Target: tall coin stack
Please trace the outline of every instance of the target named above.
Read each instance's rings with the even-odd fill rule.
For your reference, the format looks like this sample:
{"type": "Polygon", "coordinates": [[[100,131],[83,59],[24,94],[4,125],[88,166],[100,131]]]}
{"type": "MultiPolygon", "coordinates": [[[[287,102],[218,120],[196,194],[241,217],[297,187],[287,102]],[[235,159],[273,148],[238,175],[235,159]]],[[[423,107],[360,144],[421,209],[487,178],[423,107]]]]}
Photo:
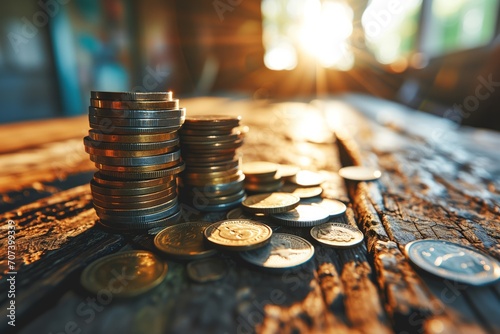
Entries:
{"type": "Polygon", "coordinates": [[[239,125],[240,117],[236,117],[216,115],[192,116],[187,118],[180,132],[181,136],[182,157],[186,165],[186,170],[181,174],[183,200],[201,211],[221,211],[238,206],[246,197],[243,185],[245,177],[239,167],[239,159],[236,152],[238,148],[242,146],[244,134],[235,130],[239,125]]]}
{"type": "Polygon", "coordinates": [[[179,221],[180,211],[178,202],[176,177],[186,166],[181,160],[178,131],[184,122],[186,113],[185,109],[179,107],[179,99],[172,99],[172,92],[155,92],[151,93],[131,92],[106,92],[92,91],[89,110],[90,135],[84,138],[85,150],[98,169],[91,182],[91,189],[94,207],[102,225],[118,230],[130,230],[147,229],[170,225],[179,221]]]}

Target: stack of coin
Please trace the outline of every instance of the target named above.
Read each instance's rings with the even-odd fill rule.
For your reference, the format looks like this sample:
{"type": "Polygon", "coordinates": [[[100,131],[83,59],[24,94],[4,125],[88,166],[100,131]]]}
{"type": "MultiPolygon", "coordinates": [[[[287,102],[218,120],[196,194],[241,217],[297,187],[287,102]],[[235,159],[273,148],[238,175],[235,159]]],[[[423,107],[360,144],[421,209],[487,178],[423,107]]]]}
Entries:
{"type": "Polygon", "coordinates": [[[89,136],[84,138],[85,151],[90,154],[90,158],[99,170],[94,176],[91,185],[94,207],[102,225],[120,230],[147,229],[169,225],[178,221],[181,216],[178,203],[176,176],[186,167],[181,160],[178,131],[185,120],[185,109],[179,108],[179,99],[173,99],[171,92],[140,93],[136,92],[104,92],[92,91],[89,110],[89,121],[90,125],[89,136]]]}
{"type": "Polygon", "coordinates": [[[279,172],[279,165],[270,162],[260,161],[256,161],[252,162],[247,162],[242,164],[242,170],[245,176],[245,188],[247,191],[256,193],[263,192],[272,192],[281,188],[284,183],[279,172]]]}
{"type": "Polygon", "coordinates": [[[243,133],[234,130],[239,126],[240,117],[236,117],[216,115],[209,115],[205,116],[192,116],[187,118],[180,132],[181,138],[182,157],[187,166],[182,175],[182,192],[185,202],[191,204],[200,211],[220,211],[232,208],[239,205],[244,199],[246,195],[243,186],[244,176],[239,167],[239,159],[236,152],[243,143],[243,133]]]}

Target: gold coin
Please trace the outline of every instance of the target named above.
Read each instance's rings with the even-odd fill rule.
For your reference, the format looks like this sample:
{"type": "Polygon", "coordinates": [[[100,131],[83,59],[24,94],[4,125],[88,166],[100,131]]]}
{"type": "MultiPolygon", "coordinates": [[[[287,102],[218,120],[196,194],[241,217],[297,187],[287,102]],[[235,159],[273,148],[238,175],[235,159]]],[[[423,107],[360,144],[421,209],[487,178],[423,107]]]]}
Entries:
{"type": "Polygon", "coordinates": [[[262,194],[250,196],[242,202],[243,209],[249,212],[256,213],[267,213],[265,214],[281,213],[289,211],[293,209],[299,205],[300,199],[296,196],[289,193],[285,193],[275,192],[276,193],[262,194]]]}
{"type": "Polygon", "coordinates": [[[179,161],[175,161],[167,163],[143,166],[138,166],[134,167],[128,166],[111,166],[103,164],[95,163],[95,165],[98,169],[106,171],[123,172],[142,172],[155,171],[169,168],[177,166],[179,163],[179,161]]]}
{"type": "Polygon", "coordinates": [[[228,250],[243,251],[255,249],[263,246],[268,243],[272,235],[272,229],[266,224],[246,219],[230,219],[217,222],[207,227],[204,232],[205,239],[215,246],[228,250]]]}
{"type": "Polygon", "coordinates": [[[158,233],[154,239],[154,243],[157,249],[166,254],[179,259],[197,259],[210,256],[216,253],[215,249],[210,248],[205,245],[203,231],[212,223],[200,222],[188,222],[168,227],[158,233]]]}
{"type": "MultiPolygon", "coordinates": [[[[90,128],[89,133],[89,137],[96,141],[104,142],[131,143],[150,143],[166,141],[178,138],[178,133],[177,131],[155,134],[111,134],[96,130],[90,128]]],[[[110,128],[108,132],[112,132],[112,128],[110,128]]]]}
{"type": "Polygon", "coordinates": [[[104,100],[90,99],[90,103],[92,107],[104,108],[109,109],[131,109],[136,110],[159,109],[179,109],[179,99],[174,99],[167,101],[122,101],[104,100]]]}
{"type": "Polygon", "coordinates": [[[166,263],[160,260],[150,252],[144,251],[128,251],[106,256],[95,261],[85,268],[81,276],[81,284],[89,291],[93,293],[107,294],[112,296],[123,297],[131,297],[139,295],[155,287],[161,283],[166,276],[168,268],[166,263]]]}
{"type": "Polygon", "coordinates": [[[85,146],[85,151],[89,154],[96,156],[103,157],[145,157],[154,156],[166,153],[169,153],[173,151],[178,150],[178,146],[167,147],[158,149],[150,150],[132,150],[130,151],[126,150],[104,149],[97,149],[89,146],[85,146]]]}

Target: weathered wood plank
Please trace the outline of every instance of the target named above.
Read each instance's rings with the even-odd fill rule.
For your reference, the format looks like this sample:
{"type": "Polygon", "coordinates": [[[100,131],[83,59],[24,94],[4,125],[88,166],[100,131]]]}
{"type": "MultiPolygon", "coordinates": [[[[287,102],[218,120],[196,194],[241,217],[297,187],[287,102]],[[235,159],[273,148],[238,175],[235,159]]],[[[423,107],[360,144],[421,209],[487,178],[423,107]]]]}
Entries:
{"type": "MultiPolygon", "coordinates": [[[[3,269],[0,278],[0,293],[1,317],[5,318],[7,303],[7,292],[9,288],[6,273],[10,271],[16,271],[16,316],[18,325],[25,324],[38,312],[45,311],[45,299],[51,295],[53,299],[65,291],[64,285],[71,276],[90,261],[117,250],[125,244],[125,238],[119,235],[110,234],[94,227],[97,217],[91,205],[90,187],[86,185],[66,191],[19,208],[14,212],[5,213],[1,217],[2,223],[12,219],[16,224],[15,255],[15,269],[8,269],[7,262],[7,223],[1,226],[2,233],[0,237],[0,263],[3,269]]],[[[5,329],[6,321],[0,324],[5,329]]]]}
{"type": "MultiPolygon", "coordinates": [[[[361,183],[347,183],[358,219],[368,238],[369,249],[373,256],[378,274],[379,285],[386,295],[386,308],[391,317],[396,329],[412,332],[417,331],[433,332],[442,329],[459,332],[485,332],[492,327],[482,320],[489,315],[485,305],[475,305],[464,298],[454,298],[452,304],[436,297],[436,279],[417,275],[400,251],[410,241],[423,238],[439,238],[472,245],[498,258],[498,224],[490,224],[498,220],[498,216],[493,215],[496,198],[495,190],[485,195],[485,185],[484,175],[489,175],[483,171],[483,179],[467,175],[472,168],[463,168],[464,161],[452,156],[467,153],[462,149],[458,150],[455,143],[429,145],[424,136],[431,134],[424,129],[449,125],[433,118],[416,114],[407,115],[396,107],[389,108],[377,100],[368,103],[356,100],[353,104],[372,117],[368,122],[357,114],[349,115],[360,125],[355,133],[356,141],[340,131],[340,145],[342,161],[346,165],[378,164],[384,173],[380,181],[369,184],[361,183]],[[381,120],[385,122],[383,128],[378,124],[381,120]],[[371,155],[364,152],[376,153],[376,159],[371,155]],[[429,291],[428,285],[435,287],[429,291]],[[369,162],[365,157],[373,158],[369,162]]],[[[491,297],[488,302],[499,309],[500,305],[491,297]]],[[[447,288],[442,281],[438,280],[439,289],[447,288]]],[[[491,164],[491,159],[482,165],[491,164]]],[[[469,155],[469,159],[474,159],[474,155],[469,155]]]]}

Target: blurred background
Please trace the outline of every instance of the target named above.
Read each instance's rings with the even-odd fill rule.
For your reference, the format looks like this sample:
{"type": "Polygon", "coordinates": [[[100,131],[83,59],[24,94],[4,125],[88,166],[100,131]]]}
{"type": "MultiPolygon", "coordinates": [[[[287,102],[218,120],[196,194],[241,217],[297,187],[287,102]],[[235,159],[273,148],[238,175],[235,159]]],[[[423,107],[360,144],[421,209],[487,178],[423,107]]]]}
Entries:
{"type": "Polygon", "coordinates": [[[255,99],[296,100],[328,96],[348,92],[359,92],[391,100],[450,119],[456,123],[500,130],[500,75],[499,0],[189,0],[27,0],[23,1],[5,0],[0,6],[0,123],[86,114],[91,90],[118,91],[153,91],[172,90],[177,97],[204,96],[231,96],[255,99]]]}

